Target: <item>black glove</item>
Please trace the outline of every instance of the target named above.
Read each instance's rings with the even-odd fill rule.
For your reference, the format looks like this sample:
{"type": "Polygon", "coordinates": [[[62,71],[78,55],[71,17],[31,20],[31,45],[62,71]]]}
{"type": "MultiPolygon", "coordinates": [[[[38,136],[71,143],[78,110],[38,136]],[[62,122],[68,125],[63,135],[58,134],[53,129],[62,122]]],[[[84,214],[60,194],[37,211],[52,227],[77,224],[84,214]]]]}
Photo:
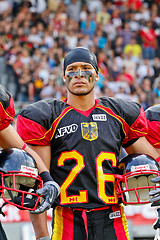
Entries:
{"type": "MultiPolygon", "coordinates": [[[[160,188],[156,188],[156,189],[149,192],[150,197],[151,196],[155,196],[151,198],[150,201],[152,204],[151,205],[152,207],[156,206],[160,206],[160,188]]],[[[152,179],[151,178],[151,182],[158,183],[156,182],[160,182],[160,176],[159,176],[157,177],[156,177],[152,179]]]]}
{"type": "Polygon", "coordinates": [[[38,214],[42,213],[47,210],[50,209],[53,203],[60,193],[60,188],[58,184],[54,181],[47,181],[46,183],[45,181],[43,188],[38,189],[36,192],[38,195],[43,196],[42,199],[42,201],[39,208],[34,211],[29,211],[33,214],[38,214]]]}

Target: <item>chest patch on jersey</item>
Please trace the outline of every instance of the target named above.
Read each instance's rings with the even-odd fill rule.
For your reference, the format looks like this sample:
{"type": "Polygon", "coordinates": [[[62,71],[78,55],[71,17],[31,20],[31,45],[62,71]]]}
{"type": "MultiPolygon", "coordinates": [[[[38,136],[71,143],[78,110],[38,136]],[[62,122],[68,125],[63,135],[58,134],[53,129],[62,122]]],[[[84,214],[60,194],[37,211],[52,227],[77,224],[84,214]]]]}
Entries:
{"type": "Polygon", "coordinates": [[[88,123],[83,122],[82,124],[81,122],[81,128],[82,136],[85,140],[92,141],[97,139],[98,137],[98,127],[96,122],[92,122],[88,123]]]}
{"type": "Polygon", "coordinates": [[[121,214],[119,210],[114,212],[113,212],[109,214],[109,218],[112,219],[121,217],[121,214]]]}
{"type": "Polygon", "coordinates": [[[96,114],[92,115],[94,121],[107,121],[107,116],[104,114],[96,114]]]}
{"type": "Polygon", "coordinates": [[[55,138],[63,137],[65,134],[69,134],[73,133],[78,129],[78,125],[76,124],[70,124],[72,125],[62,127],[62,128],[57,129],[57,134],[56,132],[55,138]]]}

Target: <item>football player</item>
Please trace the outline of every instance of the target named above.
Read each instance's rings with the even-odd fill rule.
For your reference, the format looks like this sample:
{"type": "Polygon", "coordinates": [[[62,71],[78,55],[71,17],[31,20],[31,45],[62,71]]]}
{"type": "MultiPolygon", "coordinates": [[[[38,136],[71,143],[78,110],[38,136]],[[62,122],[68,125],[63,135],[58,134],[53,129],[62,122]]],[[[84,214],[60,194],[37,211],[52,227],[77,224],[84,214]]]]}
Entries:
{"type": "MultiPolygon", "coordinates": [[[[67,99],[61,101],[56,99],[42,100],[27,106],[21,110],[17,120],[17,128],[18,132],[24,141],[32,147],[40,156],[50,171],[52,177],[61,187],[61,192],[59,196],[55,201],[53,207],[53,225],[52,240],[82,240],[91,239],[106,240],[129,239],[126,220],[123,207],[119,202],[115,189],[115,180],[114,175],[117,171],[121,146],[125,148],[128,154],[135,152],[149,154],[155,159],[159,157],[158,153],[148,142],[145,137],[147,133],[147,122],[143,108],[138,103],[130,102],[118,99],[103,97],[96,99],[94,89],[95,85],[98,80],[98,69],[96,57],[89,49],[78,47],[69,52],[65,57],[64,62],[64,74],[63,79],[67,88],[67,99]]],[[[45,213],[37,217],[32,214],[31,219],[35,230],[36,238],[45,240],[50,239],[46,225],[43,220],[45,213]]]]}
{"type": "MultiPolygon", "coordinates": [[[[160,128],[160,104],[158,104],[156,105],[151,107],[146,110],[145,113],[147,118],[148,124],[148,130],[147,139],[155,148],[160,155],[160,136],[159,132],[160,128]]],[[[156,189],[149,192],[151,193],[149,193],[151,197],[150,201],[152,202],[151,206],[156,207],[157,207],[157,219],[153,225],[153,228],[158,230],[160,227],[160,207],[159,209],[160,203],[160,192],[159,188],[156,189]]],[[[160,182],[160,177],[157,177],[152,179],[152,182],[156,183],[160,182]]],[[[157,232],[155,239],[159,239],[159,233],[157,232]]],[[[157,159],[157,160],[160,166],[160,158],[157,159]]]]}
{"type": "MultiPolygon", "coordinates": [[[[1,85],[0,88],[0,144],[1,148],[17,148],[22,149],[29,153],[35,160],[39,171],[39,175],[40,175],[44,183],[44,187],[36,191],[38,195],[43,195],[43,200],[39,208],[35,210],[37,214],[38,213],[41,213],[49,209],[57,196],[58,196],[60,189],[57,183],[54,182],[48,171],[48,170],[43,162],[37,153],[27,146],[20,137],[14,128],[12,127],[11,122],[13,121],[15,113],[13,99],[9,92],[5,90],[1,85]]],[[[7,238],[1,224],[0,225],[0,239],[2,240],[6,240],[7,238]]]]}

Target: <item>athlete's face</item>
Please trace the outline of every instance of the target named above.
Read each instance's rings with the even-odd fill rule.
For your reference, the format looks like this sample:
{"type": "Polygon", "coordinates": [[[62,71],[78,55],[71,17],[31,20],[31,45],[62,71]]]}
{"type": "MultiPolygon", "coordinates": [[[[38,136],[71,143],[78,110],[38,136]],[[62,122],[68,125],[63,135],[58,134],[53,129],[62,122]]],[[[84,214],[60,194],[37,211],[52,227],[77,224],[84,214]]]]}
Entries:
{"type": "Polygon", "coordinates": [[[95,82],[96,81],[98,80],[98,75],[95,70],[93,66],[91,64],[83,62],[76,62],[67,66],[65,73],[64,80],[66,82],[66,86],[69,92],[75,95],[79,95],[80,96],[89,94],[94,88],[95,82]]]}

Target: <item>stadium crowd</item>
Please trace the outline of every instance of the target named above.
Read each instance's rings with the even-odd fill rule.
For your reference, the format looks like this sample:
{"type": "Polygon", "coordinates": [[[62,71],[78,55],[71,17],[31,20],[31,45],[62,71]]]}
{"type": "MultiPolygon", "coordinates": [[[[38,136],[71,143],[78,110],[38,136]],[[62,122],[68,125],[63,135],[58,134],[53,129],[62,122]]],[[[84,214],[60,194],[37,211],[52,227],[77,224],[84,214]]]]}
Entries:
{"type": "Polygon", "coordinates": [[[99,74],[99,80],[96,86],[96,97],[104,96],[114,96],[139,102],[145,109],[154,104],[160,103],[160,1],[142,0],[81,0],[83,1],[73,0],[0,0],[0,82],[5,88],[11,92],[15,101],[24,104],[51,97],[62,99],[66,97],[66,90],[62,80],[63,73],[62,64],[64,57],[68,51],[77,46],[82,46],[88,48],[96,54],[98,60],[99,74]]]}

